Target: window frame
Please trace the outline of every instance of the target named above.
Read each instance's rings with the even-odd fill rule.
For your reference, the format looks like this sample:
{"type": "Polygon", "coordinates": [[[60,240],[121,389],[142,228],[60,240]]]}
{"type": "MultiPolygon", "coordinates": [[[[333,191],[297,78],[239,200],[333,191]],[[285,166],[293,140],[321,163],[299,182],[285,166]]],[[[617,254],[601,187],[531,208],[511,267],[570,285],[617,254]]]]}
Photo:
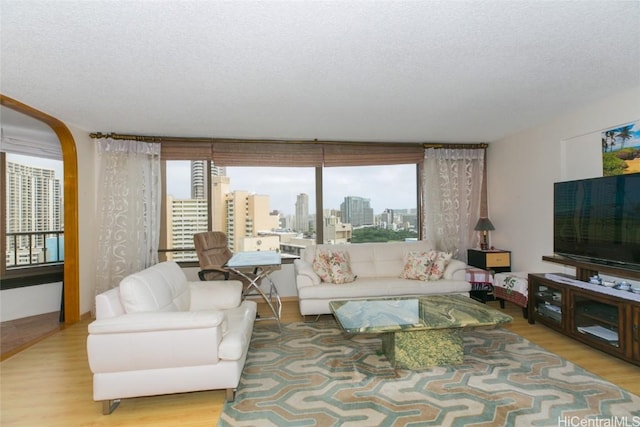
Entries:
{"type": "MultiPolygon", "coordinates": [[[[2,254],[0,261],[0,290],[6,290],[52,283],[64,282],[64,261],[41,263],[33,265],[20,265],[8,267],[6,262],[7,240],[7,210],[6,203],[2,203],[2,209],[0,209],[0,234],[2,238],[0,245],[0,250],[2,254]]],[[[0,152],[0,174],[3,178],[0,187],[0,196],[1,200],[6,201],[7,193],[6,183],[7,163],[7,157],[5,152],[0,152]]]]}
{"type": "MultiPolygon", "coordinates": [[[[423,144],[347,142],[269,141],[209,140],[190,140],[184,146],[185,138],[162,141],[162,209],[160,245],[159,254],[161,259],[166,252],[172,252],[172,248],[167,248],[166,162],[173,160],[207,160],[207,174],[210,175],[212,162],[217,166],[254,166],[277,167],[291,166],[300,167],[315,167],[315,191],[316,245],[324,242],[323,223],[323,187],[324,168],[335,166],[378,166],[404,164],[415,164],[417,226],[419,239],[422,235],[422,195],[421,164],[424,154],[423,144]],[[265,155],[256,155],[270,149],[279,154],[288,153],[285,157],[272,155],[265,159],[265,155]],[[293,164],[298,158],[302,164],[293,164]]],[[[207,204],[211,203],[211,189],[207,188],[207,204]]],[[[209,209],[208,225],[211,229],[211,210],[209,209]]]]}

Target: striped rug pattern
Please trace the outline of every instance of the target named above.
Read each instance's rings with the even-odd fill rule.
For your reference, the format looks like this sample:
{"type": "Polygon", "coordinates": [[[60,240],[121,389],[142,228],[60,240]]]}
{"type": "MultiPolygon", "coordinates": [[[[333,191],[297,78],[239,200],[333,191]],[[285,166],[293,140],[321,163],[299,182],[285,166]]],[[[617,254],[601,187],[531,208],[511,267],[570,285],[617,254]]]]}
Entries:
{"type": "Polygon", "coordinates": [[[235,401],[225,403],[219,422],[219,426],[429,426],[488,426],[631,425],[634,421],[640,423],[640,398],[600,378],[504,329],[465,331],[465,355],[463,364],[412,370],[394,369],[380,352],[381,342],[379,337],[370,335],[345,336],[331,318],[314,323],[298,323],[282,324],[282,335],[273,327],[263,323],[257,324],[235,401]],[[589,419],[600,424],[586,424],[589,419]]]}

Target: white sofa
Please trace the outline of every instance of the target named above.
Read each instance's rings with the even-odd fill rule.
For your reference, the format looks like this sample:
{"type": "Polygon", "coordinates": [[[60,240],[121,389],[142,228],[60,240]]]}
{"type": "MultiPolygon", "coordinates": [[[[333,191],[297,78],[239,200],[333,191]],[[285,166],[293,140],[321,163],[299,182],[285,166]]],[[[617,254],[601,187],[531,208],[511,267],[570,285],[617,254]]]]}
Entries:
{"type": "Polygon", "coordinates": [[[242,283],[238,281],[215,281],[189,282],[181,268],[174,262],[164,262],[124,278],[118,287],[96,296],[96,319],[88,327],[87,351],[90,368],[93,374],[93,397],[95,401],[103,401],[103,414],[110,414],[124,398],[226,388],[228,400],[233,400],[245,362],[256,315],[256,303],[248,300],[242,301],[242,283]]]}
{"type": "Polygon", "coordinates": [[[461,294],[469,296],[471,285],[465,279],[467,265],[462,261],[453,259],[449,262],[440,280],[426,281],[401,278],[406,256],[409,252],[424,252],[434,248],[431,243],[424,241],[410,241],[412,242],[347,244],[331,245],[317,245],[309,246],[302,251],[300,259],[294,260],[294,265],[300,313],[304,316],[309,315],[331,314],[329,302],[335,300],[345,300],[400,296],[408,296],[438,294],[461,294]],[[342,284],[326,283],[314,272],[313,263],[317,251],[321,250],[326,251],[345,251],[349,254],[351,270],[357,277],[355,281],[342,284]]]}

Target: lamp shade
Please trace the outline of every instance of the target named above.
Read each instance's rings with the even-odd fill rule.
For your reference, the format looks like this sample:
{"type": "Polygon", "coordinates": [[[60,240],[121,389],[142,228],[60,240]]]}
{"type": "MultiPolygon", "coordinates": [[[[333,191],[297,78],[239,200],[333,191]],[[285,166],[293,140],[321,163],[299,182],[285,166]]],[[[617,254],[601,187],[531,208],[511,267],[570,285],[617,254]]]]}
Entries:
{"type": "Polygon", "coordinates": [[[474,230],[479,231],[488,231],[495,230],[495,229],[489,218],[484,217],[480,217],[478,221],[474,229],[474,230]]]}

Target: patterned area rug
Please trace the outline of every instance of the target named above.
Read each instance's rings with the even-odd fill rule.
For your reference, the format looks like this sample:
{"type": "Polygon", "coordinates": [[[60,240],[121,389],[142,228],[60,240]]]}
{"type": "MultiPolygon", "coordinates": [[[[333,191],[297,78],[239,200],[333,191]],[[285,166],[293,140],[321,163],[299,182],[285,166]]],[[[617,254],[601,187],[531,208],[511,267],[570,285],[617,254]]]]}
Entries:
{"type": "Polygon", "coordinates": [[[509,426],[640,425],[640,398],[600,378],[504,329],[477,330],[465,332],[465,357],[462,365],[428,368],[414,371],[394,369],[380,352],[381,342],[378,337],[366,335],[345,336],[333,320],[324,320],[316,323],[284,323],[281,335],[271,325],[257,324],[235,401],[225,403],[218,426],[333,426],[509,426]]]}

